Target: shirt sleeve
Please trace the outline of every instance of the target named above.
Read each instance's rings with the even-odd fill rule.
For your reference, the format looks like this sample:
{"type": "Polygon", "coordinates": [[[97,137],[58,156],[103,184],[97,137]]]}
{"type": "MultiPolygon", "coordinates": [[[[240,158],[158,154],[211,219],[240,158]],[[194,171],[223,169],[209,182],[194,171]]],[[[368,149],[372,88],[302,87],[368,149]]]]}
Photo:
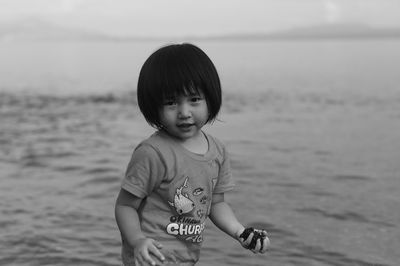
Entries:
{"type": "Polygon", "coordinates": [[[219,171],[218,180],[213,192],[214,193],[224,193],[233,190],[235,185],[233,179],[231,171],[230,161],[230,157],[229,154],[224,146],[222,146],[222,152],[223,150],[222,159],[219,171]]]}
{"type": "Polygon", "coordinates": [[[158,152],[153,148],[149,145],[139,145],[135,150],[129,163],[127,168],[126,173],[121,186],[123,189],[140,198],[143,198],[149,195],[161,182],[164,176],[165,170],[165,165],[162,160],[158,152]]]}

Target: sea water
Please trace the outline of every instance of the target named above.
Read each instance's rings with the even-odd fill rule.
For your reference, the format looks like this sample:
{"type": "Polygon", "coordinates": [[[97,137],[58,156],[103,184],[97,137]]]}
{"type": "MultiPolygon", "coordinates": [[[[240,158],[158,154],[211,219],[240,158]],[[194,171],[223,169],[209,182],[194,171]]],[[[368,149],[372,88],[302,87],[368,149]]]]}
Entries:
{"type": "MultiPolygon", "coordinates": [[[[195,42],[209,54],[219,70],[224,91],[224,104],[218,121],[205,129],[226,143],[231,154],[232,170],[237,185],[235,192],[226,196],[239,219],[245,224],[267,229],[272,243],[269,251],[263,255],[253,255],[209,222],[199,265],[386,265],[398,265],[400,257],[400,198],[398,194],[400,187],[400,79],[400,40],[340,41],[323,41],[281,42],[275,41],[195,42]]],[[[114,204],[126,166],[135,145],[153,132],[139,113],[135,97],[135,86],[140,67],[148,55],[163,43],[147,42],[131,43],[0,43],[0,265],[120,265],[120,237],[114,218],[114,204]]]]}

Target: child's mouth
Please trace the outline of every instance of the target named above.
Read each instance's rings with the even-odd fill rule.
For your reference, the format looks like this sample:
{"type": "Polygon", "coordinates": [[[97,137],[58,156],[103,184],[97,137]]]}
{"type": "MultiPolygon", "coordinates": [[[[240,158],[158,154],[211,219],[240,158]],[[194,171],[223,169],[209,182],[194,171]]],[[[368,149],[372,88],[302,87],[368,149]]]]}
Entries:
{"type": "Polygon", "coordinates": [[[193,125],[194,127],[194,124],[188,123],[184,123],[180,124],[177,124],[177,127],[183,130],[187,130],[191,128],[193,125]]]}

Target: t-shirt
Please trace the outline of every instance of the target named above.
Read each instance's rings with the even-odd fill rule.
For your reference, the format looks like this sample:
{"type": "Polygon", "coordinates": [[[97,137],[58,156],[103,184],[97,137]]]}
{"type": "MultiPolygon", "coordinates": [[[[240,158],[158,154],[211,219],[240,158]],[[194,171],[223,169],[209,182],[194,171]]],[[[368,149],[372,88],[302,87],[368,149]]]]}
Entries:
{"type": "MultiPolygon", "coordinates": [[[[166,133],[158,131],[137,146],[128,165],[125,177],[122,183],[122,188],[136,196],[144,199],[138,211],[142,230],[146,237],[152,238],[163,244],[161,251],[168,261],[174,263],[185,263],[181,265],[192,265],[198,261],[206,219],[210,212],[213,194],[226,192],[232,190],[234,185],[231,176],[229,159],[224,145],[218,140],[210,135],[204,133],[208,141],[208,151],[202,155],[193,153],[186,149],[166,133]]],[[[123,240],[122,258],[125,265],[132,265],[133,249],[123,240]]]]}

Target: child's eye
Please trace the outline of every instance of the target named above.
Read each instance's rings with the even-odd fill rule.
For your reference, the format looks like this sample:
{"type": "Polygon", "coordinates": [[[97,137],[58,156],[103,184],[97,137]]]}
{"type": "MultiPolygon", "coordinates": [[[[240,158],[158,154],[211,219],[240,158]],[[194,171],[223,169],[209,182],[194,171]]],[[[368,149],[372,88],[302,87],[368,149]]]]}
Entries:
{"type": "Polygon", "coordinates": [[[199,96],[193,96],[195,97],[191,97],[190,100],[191,102],[196,103],[202,100],[203,98],[199,96]]]}
{"type": "Polygon", "coordinates": [[[172,100],[167,100],[163,102],[163,105],[168,106],[172,106],[176,104],[176,101],[172,100]]]}

